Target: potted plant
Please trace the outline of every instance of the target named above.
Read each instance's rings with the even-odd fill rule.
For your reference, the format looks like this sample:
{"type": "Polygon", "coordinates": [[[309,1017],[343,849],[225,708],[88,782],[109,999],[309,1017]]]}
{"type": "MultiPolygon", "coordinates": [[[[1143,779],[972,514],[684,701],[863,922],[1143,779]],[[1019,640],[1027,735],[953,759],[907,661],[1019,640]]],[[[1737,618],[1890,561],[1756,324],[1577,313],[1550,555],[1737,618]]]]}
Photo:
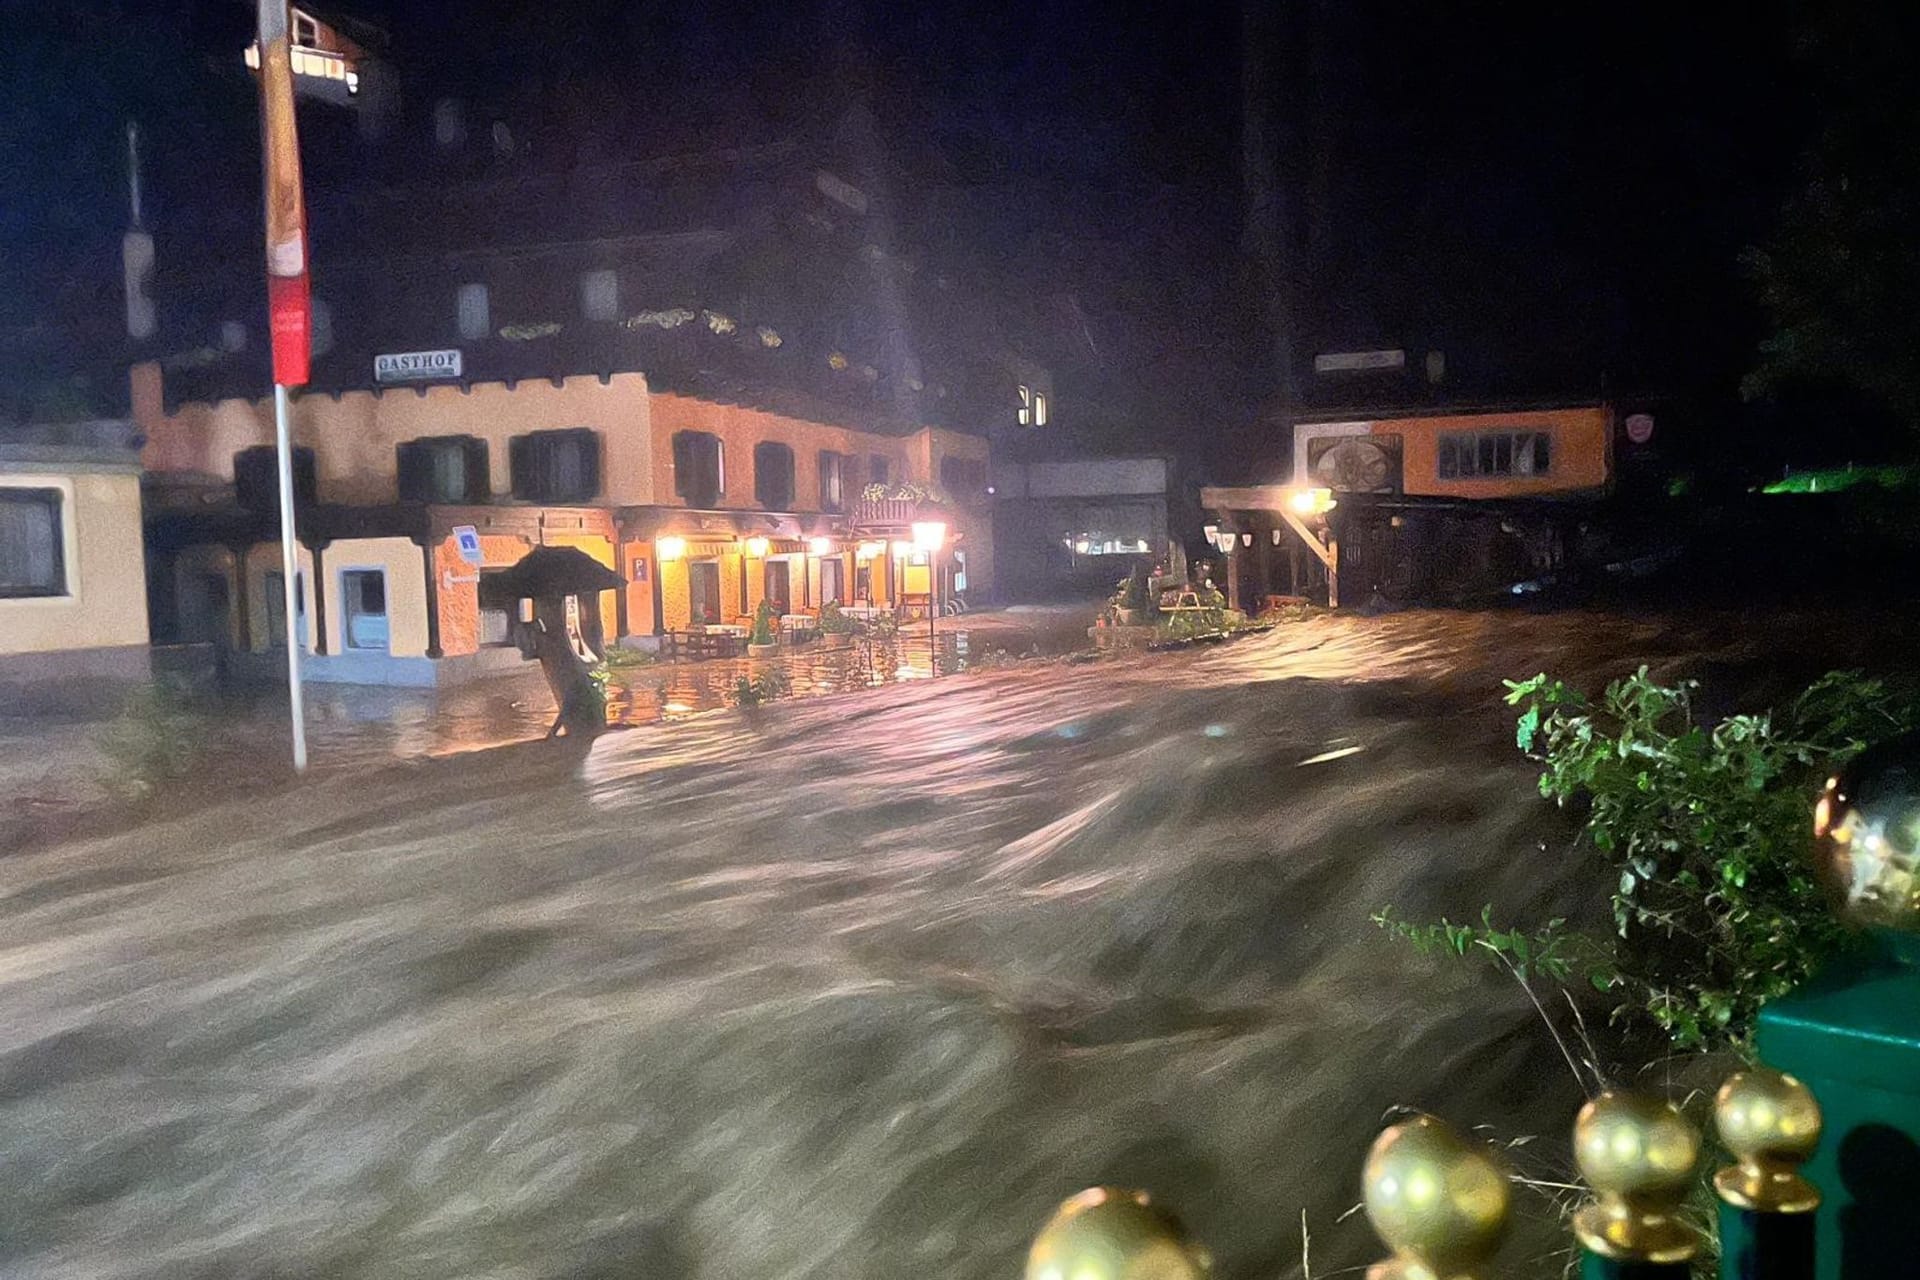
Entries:
{"type": "Polygon", "coordinates": [[[778,617],[772,601],[763,599],[755,611],[748,638],[748,654],[753,657],[768,656],[777,651],[777,633],[778,617]]]}

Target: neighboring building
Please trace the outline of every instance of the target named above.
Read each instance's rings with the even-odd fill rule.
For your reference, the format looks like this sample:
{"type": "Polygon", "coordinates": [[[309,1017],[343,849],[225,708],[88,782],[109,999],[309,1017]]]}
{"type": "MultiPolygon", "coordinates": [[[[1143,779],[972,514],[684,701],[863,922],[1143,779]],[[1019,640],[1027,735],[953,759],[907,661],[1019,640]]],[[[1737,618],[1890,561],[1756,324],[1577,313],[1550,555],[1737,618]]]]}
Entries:
{"type": "Polygon", "coordinates": [[[1580,530],[1615,485],[1618,457],[1643,447],[1623,427],[1629,418],[1613,405],[1590,401],[1394,411],[1375,415],[1341,412],[1301,415],[1293,421],[1290,484],[1203,489],[1201,501],[1223,530],[1237,536],[1225,572],[1236,605],[1256,609],[1265,596],[1320,591],[1325,579],[1320,565],[1280,515],[1291,494],[1301,489],[1330,489],[1337,503],[1325,524],[1338,550],[1341,599],[1351,605],[1378,595],[1395,600],[1454,598],[1493,589],[1513,589],[1560,572],[1577,552],[1580,530]]]}
{"type": "Polygon", "coordinates": [[[15,709],[31,699],[57,706],[70,697],[94,698],[104,689],[147,675],[149,634],[143,570],[139,444],[128,422],[90,422],[0,427],[0,701],[15,709]]]}
{"type": "Polygon", "coordinates": [[[1174,460],[1163,456],[1087,457],[1020,463],[994,464],[996,546],[1002,555],[1001,591],[1010,598],[1039,599],[1107,592],[1139,562],[1163,566],[1171,573],[1184,573],[1184,540],[1198,523],[1190,508],[1192,499],[1178,480],[1174,460]]]}
{"type": "MultiPolygon", "coordinates": [[[[987,446],[983,437],[874,417],[857,426],[815,417],[653,388],[643,373],[608,375],[299,395],[292,408],[303,607],[297,620],[315,680],[430,685],[520,663],[510,629],[517,602],[490,594],[487,579],[541,545],[575,546],[617,572],[628,585],[599,599],[601,633],[642,642],[701,623],[736,623],[770,597],[781,614],[814,614],[825,601],[886,607],[925,604],[927,557],[909,545],[915,520],[949,524],[949,546],[937,559],[941,595],[992,590],[993,536],[986,504],[987,446]]],[[[147,432],[156,631],[165,639],[210,642],[231,652],[267,654],[285,643],[270,403],[261,399],[166,405],[160,369],[147,364],[134,370],[135,416],[147,432]]]]}

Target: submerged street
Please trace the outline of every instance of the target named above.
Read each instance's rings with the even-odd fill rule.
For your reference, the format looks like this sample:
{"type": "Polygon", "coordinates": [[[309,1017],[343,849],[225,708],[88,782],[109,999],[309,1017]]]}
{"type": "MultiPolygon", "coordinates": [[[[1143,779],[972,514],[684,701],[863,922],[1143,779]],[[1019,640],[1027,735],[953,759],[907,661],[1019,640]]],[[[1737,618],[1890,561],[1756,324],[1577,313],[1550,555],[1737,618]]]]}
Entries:
{"type": "MultiPolygon", "coordinates": [[[[0,858],[0,1274],[42,1277],[1005,1277],[1056,1199],[1098,1181],[1141,1186],[1180,1211],[1232,1276],[1298,1274],[1304,1218],[1316,1277],[1378,1254],[1353,1206],[1361,1156],[1388,1108],[1411,1104],[1501,1136],[1562,1135],[1582,1095],[1512,982],[1418,956],[1368,923],[1386,904],[1415,919],[1475,915],[1484,901],[1515,921],[1587,914],[1593,889],[1514,743],[1498,680],[1544,669],[1591,687],[1642,662],[1707,680],[1705,703],[1773,695],[1825,667],[1862,659],[1814,622],[1570,613],[1316,618],[1218,648],[1087,662],[1038,661],[634,728],[584,747],[542,744],[344,769],[199,806],[180,796],[138,826],[0,858]]],[[[1522,1196],[1522,1237],[1557,1246],[1545,1207],[1522,1196]]]]}

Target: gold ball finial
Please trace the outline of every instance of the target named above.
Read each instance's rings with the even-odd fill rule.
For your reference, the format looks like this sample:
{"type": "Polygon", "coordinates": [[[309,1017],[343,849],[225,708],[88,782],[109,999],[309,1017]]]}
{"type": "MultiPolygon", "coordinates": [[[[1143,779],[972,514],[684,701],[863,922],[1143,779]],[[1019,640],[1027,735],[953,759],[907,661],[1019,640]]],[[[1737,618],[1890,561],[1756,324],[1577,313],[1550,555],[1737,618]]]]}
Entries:
{"type": "Polygon", "coordinates": [[[1672,1106],[1660,1100],[1630,1093],[1606,1092],[1585,1104],[1574,1123],[1575,1159],[1596,1197],[1576,1214],[1575,1231],[1588,1251],[1610,1259],[1662,1263],[1682,1262],[1692,1257],[1701,1243],[1697,1231],[1677,1216],[1690,1190],[1702,1142],[1698,1130],[1672,1106]]]}
{"type": "Polygon", "coordinates": [[[1793,1076],[1763,1067],[1736,1073],[1725,1082],[1715,1099],[1715,1121],[1720,1140],[1738,1162],[1717,1172],[1714,1185],[1720,1198],[1735,1207],[1761,1213],[1804,1213],[1819,1207],[1820,1192],[1795,1171],[1817,1147],[1822,1128],[1821,1112],[1809,1088],[1793,1076]]]}
{"type": "Polygon", "coordinates": [[[1493,1255],[1504,1232],[1511,1195],[1509,1174],[1484,1146],[1468,1142],[1435,1117],[1420,1115],[1384,1130],[1371,1146],[1363,1172],[1363,1196],[1368,1219],[1395,1256],[1370,1270],[1370,1280],[1442,1280],[1470,1276],[1493,1255]]]}
{"type": "Polygon", "coordinates": [[[1172,1215],[1151,1204],[1145,1192],[1115,1187],[1094,1187],[1065,1200],[1036,1237],[1028,1255],[1025,1280],[1206,1280],[1211,1268],[1210,1256],[1172,1215]]]}

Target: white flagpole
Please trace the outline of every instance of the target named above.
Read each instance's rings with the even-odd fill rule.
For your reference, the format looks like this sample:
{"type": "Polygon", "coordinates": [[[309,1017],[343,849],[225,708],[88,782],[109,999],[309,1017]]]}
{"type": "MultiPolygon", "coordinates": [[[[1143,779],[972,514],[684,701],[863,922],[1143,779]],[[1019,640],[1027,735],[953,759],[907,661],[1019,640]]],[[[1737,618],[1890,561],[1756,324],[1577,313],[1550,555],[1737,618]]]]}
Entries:
{"type": "Polygon", "coordinates": [[[289,419],[288,387],[276,382],[274,392],[284,604],[283,611],[294,767],[299,772],[305,772],[308,762],[300,662],[298,559],[295,532],[294,494],[289,419]]]}

